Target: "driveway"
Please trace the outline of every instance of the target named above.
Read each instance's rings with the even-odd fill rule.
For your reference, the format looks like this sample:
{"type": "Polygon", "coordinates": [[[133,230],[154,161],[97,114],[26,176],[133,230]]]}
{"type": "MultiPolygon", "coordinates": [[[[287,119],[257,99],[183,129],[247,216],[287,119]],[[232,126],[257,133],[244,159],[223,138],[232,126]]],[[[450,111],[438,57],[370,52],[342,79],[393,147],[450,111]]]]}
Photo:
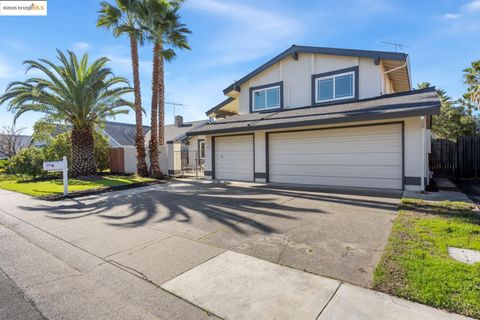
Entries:
{"type": "Polygon", "coordinates": [[[97,255],[144,274],[155,283],[160,284],[195,266],[227,250],[234,251],[286,266],[368,287],[371,283],[373,272],[380,258],[392,225],[401,193],[394,191],[298,188],[242,183],[214,183],[208,182],[174,181],[162,186],[114,193],[72,201],[31,206],[23,204],[22,209],[34,224],[61,238],[97,255]],[[158,265],[158,260],[170,263],[158,265]]]}

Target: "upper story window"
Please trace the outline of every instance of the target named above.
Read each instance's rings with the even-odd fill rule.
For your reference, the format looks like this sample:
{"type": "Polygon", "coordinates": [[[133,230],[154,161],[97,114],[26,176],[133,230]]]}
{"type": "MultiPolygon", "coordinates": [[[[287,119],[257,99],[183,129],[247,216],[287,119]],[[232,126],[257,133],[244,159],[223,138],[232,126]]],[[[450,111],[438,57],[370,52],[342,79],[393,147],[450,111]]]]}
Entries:
{"type": "Polygon", "coordinates": [[[351,68],[347,70],[346,69],[314,76],[314,103],[317,104],[347,99],[353,99],[357,97],[357,68],[351,68]]]}
{"type": "Polygon", "coordinates": [[[282,83],[274,83],[276,84],[266,85],[267,86],[254,87],[250,89],[251,93],[251,111],[254,112],[282,108],[282,83]]]}

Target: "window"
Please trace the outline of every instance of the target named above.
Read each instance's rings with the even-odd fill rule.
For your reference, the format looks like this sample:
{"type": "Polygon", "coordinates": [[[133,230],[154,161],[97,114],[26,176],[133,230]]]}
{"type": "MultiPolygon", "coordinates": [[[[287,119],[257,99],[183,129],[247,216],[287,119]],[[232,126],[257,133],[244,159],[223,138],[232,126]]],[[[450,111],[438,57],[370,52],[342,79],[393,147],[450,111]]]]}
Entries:
{"type": "Polygon", "coordinates": [[[205,141],[201,140],[199,142],[199,158],[201,159],[205,159],[205,141]]]}
{"type": "Polygon", "coordinates": [[[281,107],[281,89],[280,85],[276,85],[278,86],[274,86],[260,89],[256,89],[252,90],[252,111],[259,111],[272,109],[276,109],[281,107]]]}
{"type": "Polygon", "coordinates": [[[350,72],[342,73],[321,77],[315,78],[315,103],[319,103],[339,100],[346,99],[355,98],[355,72],[354,71],[350,72]]]}

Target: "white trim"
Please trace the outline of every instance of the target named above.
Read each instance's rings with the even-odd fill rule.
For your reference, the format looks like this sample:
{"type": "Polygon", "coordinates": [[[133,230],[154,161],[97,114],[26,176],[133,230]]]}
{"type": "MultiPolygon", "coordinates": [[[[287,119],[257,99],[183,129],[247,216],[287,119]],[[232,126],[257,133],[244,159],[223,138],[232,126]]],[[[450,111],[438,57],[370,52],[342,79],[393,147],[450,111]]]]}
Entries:
{"type": "Polygon", "coordinates": [[[261,111],[265,110],[276,109],[280,108],[281,104],[281,96],[280,98],[281,90],[280,85],[277,85],[273,86],[260,89],[252,90],[252,111],[261,111]],[[278,88],[278,105],[271,107],[267,107],[267,91],[276,88],[278,88]],[[265,107],[261,109],[256,109],[255,106],[255,94],[256,92],[260,92],[263,91],[265,92],[265,107]]]}
{"type": "Polygon", "coordinates": [[[317,78],[315,80],[315,103],[322,103],[326,102],[342,100],[355,98],[355,71],[350,71],[345,73],[335,74],[331,75],[317,78]],[[335,95],[335,80],[336,78],[341,76],[345,76],[346,75],[352,75],[352,95],[343,97],[336,98],[335,95]],[[325,80],[328,79],[332,79],[333,81],[333,98],[331,99],[324,99],[322,100],[318,99],[318,85],[319,81],[325,80]]]}

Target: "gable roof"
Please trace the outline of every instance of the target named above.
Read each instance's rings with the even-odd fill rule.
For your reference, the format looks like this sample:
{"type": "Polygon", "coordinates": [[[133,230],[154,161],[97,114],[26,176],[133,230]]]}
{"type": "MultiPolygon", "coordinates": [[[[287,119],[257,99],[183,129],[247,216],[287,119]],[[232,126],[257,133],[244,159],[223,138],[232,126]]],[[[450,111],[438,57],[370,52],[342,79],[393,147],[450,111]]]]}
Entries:
{"type": "Polygon", "coordinates": [[[228,98],[212,108],[205,112],[206,115],[208,116],[208,115],[217,111],[229,103],[235,100],[235,98],[230,97],[228,98]]]}
{"type": "Polygon", "coordinates": [[[404,53],[390,52],[384,51],[362,50],[352,49],[332,48],[322,47],[302,46],[292,45],[291,47],[265,63],[222,91],[225,95],[247,81],[270,67],[286,57],[290,56],[294,57],[299,53],[306,53],[319,54],[343,56],[359,57],[376,59],[407,61],[408,55],[404,53]]]}
{"type": "Polygon", "coordinates": [[[438,114],[440,109],[440,102],[434,87],[425,89],[385,95],[378,97],[359,100],[351,102],[338,103],[325,106],[314,106],[299,108],[293,108],[275,112],[241,114],[217,121],[208,123],[200,128],[191,131],[189,135],[211,134],[248,131],[316,125],[387,119],[438,114]]]}
{"type": "MultiPolygon", "coordinates": [[[[135,145],[135,136],[136,126],[137,125],[133,124],[114,122],[106,121],[104,129],[105,133],[122,146],[131,146],[135,145]]],[[[143,130],[144,134],[150,131],[150,127],[146,126],[143,126],[143,130]]]]}
{"type": "Polygon", "coordinates": [[[183,125],[179,127],[175,126],[174,124],[168,125],[165,126],[165,141],[181,141],[187,138],[187,133],[202,126],[208,122],[208,120],[198,120],[200,121],[187,122],[183,123],[183,125]]]}

